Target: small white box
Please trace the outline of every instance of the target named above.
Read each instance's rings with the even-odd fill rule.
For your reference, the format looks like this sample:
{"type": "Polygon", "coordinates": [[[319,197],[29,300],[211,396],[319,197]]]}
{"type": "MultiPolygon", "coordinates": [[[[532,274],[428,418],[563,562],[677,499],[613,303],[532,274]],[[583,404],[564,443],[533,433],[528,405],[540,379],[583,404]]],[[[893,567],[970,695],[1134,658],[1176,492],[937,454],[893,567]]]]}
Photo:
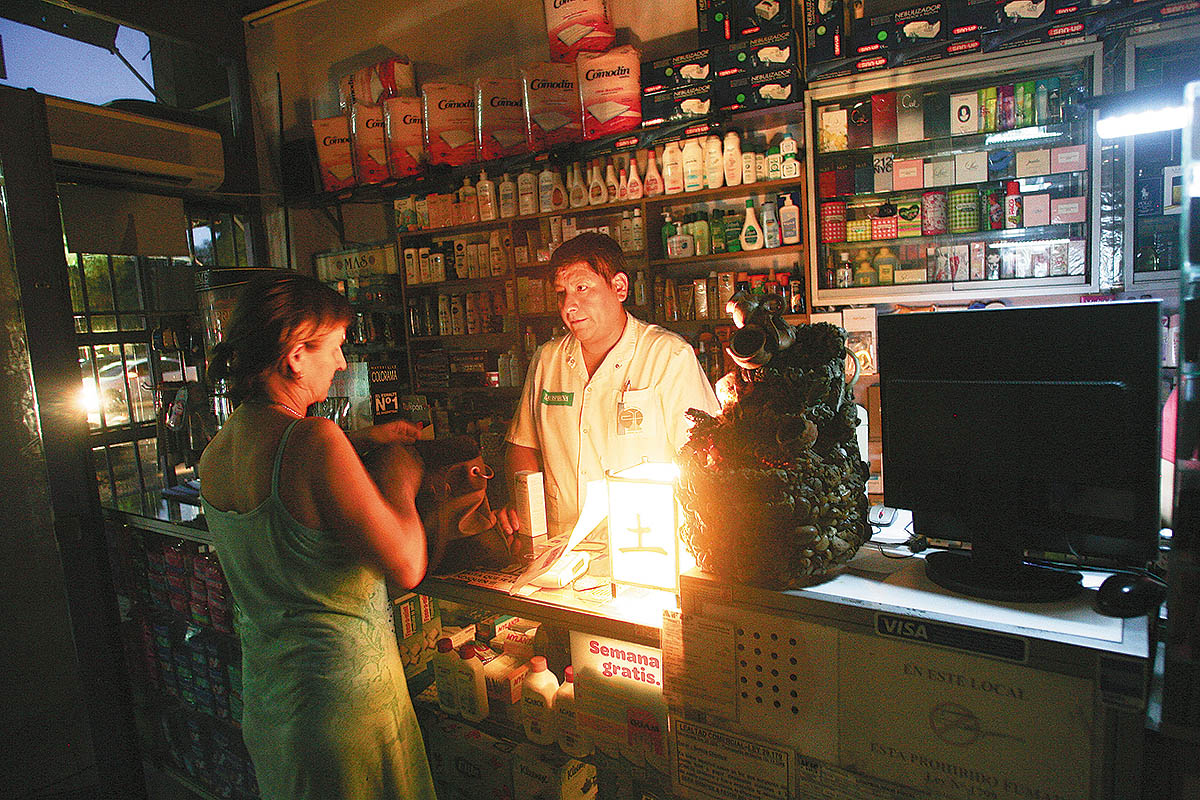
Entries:
{"type": "Polygon", "coordinates": [[[526,471],[518,471],[515,475],[515,504],[520,522],[520,535],[534,539],[547,535],[546,511],[544,489],[544,477],[542,472],[526,471]]]}
{"type": "Polygon", "coordinates": [[[988,178],[987,152],[975,151],[955,155],[955,183],[961,184],[987,182],[988,178]]]}
{"type": "Polygon", "coordinates": [[[978,132],[978,91],[950,95],[950,132],[954,135],[973,134],[978,132]]]}
{"type": "Polygon", "coordinates": [[[548,749],[521,742],[515,749],[512,769],[514,796],[518,798],[535,798],[539,800],[589,800],[597,795],[596,766],[548,749]]]}
{"type": "Polygon", "coordinates": [[[1050,173],[1050,151],[1046,149],[1038,149],[1036,150],[1020,151],[1016,152],[1016,176],[1019,178],[1045,175],[1050,173]]]}

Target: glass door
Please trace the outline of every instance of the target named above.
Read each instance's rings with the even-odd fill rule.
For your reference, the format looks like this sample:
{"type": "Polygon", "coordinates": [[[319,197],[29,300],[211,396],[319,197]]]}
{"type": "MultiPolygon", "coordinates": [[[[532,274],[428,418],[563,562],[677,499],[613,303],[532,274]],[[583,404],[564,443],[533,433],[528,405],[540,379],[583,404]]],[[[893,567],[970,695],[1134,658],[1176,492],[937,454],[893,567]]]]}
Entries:
{"type": "Polygon", "coordinates": [[[839,80],[816,85],[807,94],[811,157],[810,171],[812,253],[810,267],[816,305],[979,298],[1076,293],[1094,288],[1097,281],[1092,263],[1097,167],[1093,114],[1082,102],[1099,88],[1099,46],[1088,44],[1071,47],[1039,48],[977,58],[951,66],[902,69],[876,80],[839,80]]]}
{"type": "MultiPolygon", "coordinates": [[[[1179,281],[1180,260],[1178,247],[1182,201],[1182,131],[1174,130],[1133,136],[1127,139],[1125,239],[1125,278],[1128,289],[1173,288],[1179,281]]],[[[1195,57],[1200,43],[1200,25],[1180,28],[1132,37],[1127,41],[1126,84],[1127,89],[1152,93],[1155,89],[1178,86],[1178,96],[1182,98],[1182,83],[1190,78],[1200,78],[1200,61],[1195,57]]]]}

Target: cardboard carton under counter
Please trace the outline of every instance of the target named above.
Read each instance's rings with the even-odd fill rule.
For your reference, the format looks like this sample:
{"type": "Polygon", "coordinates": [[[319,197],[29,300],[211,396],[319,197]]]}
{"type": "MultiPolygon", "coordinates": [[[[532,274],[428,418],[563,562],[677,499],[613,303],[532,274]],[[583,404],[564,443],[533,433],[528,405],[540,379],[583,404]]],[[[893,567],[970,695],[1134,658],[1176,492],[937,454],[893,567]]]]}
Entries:
{"type": "Polygon", "coordinates": [[[443,714],[421,710],[420,718],[431,770],[440,797],[470,800],[513,800],[513,772],[516,742],[492,736],[467,724],[450,718],[443,714]]]}
{"type": "Polygon", "coordinates": [[[533,800],[590,800],[597,795],[598,785],[595,766],[547,748],[525,743],[517,744],[513,776],[515,797],[533,800]]]}

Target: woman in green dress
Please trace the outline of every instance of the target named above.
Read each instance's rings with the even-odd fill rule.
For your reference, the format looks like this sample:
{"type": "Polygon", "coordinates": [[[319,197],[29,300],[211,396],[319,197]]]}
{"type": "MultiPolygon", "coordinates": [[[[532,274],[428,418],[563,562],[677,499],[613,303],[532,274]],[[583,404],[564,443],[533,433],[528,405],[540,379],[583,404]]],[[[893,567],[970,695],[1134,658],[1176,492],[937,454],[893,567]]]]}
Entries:
{"type": "Polygon", "coordinates": [[[264,800],[355,800],[436,798],[391,624],[385,578],[408,590],[421,581],[427,568],[426,537],[414,504],[421,468],[391,470],[374,482],[363,467],[359,453],[383,443],[414,440],[418,429],[405,422],[373,427],[348,436],[332,420],[306,416],[307,407],[326,398],[335,373],[347,367],[341,349],[352,314],[345,298],[310,277],[285,272],[250,284],[242,294],[223,339],[212,354],[209,377],[224,380],[237,408],[204,451],[199,467],[205,517],[237,607],[235,620],[243,651],[243,733],[264,800]]]}

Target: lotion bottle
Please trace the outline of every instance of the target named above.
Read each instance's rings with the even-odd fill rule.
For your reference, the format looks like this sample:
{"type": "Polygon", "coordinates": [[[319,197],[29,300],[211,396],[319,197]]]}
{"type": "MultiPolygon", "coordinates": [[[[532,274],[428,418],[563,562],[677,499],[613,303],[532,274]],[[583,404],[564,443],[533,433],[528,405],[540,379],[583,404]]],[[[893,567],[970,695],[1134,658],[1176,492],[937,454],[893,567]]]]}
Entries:
{"type": "Polygon", "coordinates": [[[686,141],[681,151],[682,155],[682,171],[683,191],[690,192],[698,191],[704,187],[704,150],[703,146],[698,138],[691,138],[686,141]]]}
{"type": "Polygon", "coordinates": [[[644,192],[646,197],[655,197],[663,194],[664,190],[664,185],[663,180],[656,163],[655,150],[651,148],[648,152],[646,172],[644,182],[644,192]]]}
{"type": "Polygon", "coordinates": [[[508,173],[504,173],[498,189],[498,201],[500,218],[511,218],[517,216],[517,188],[515,183],[511,179],[508,173]]]}
{"type": "Polygon", "coordinates": [[[783,245],[798,244],[800,240],[799,209],[793,203],[790,195],[784,195],[784,204],[779,210],[779,223],[781,239],[783,245]]]}
{"type": "Polygon", "coordinates": [[[739,240],[742,251],[749,251],[763,248],[763,230],[756,217],[752,198],[747,198],[746,203],[746,213],[739,240]]]}
{"type": "Polygon", "coordinates": [[[575,712],[574,672],[572,666],[566,666],[564,673],[564,681],[559,687],[555,695],[553,707],[556,724],[556,735],[559,746],[566,754],[576,758],[583,758],[591,754],[594,747],[590,736],[579,728],[575,712]]]}
{"type": "Polygon", "coordinates": [[[722,140],[713,133],[705,139],[704,152],[705,186],[711,189],[721,188],[724,184],[724,166],[722,140]]]}
{"type": "Polygon", "coordinates": [[[635,252],[643,252],[645,249],[645,241],[644,222],[642,217],[640,208],[635,207],[632,212],[631,225],[631,249],[635,252]]]}
{"type": "Polygon", "coordinates": [[[668,195],[681,193],[684,187],[683,162],[682,152],[677,142],[671,142],[665,145],[663,153],[663,180],[664,192],[668,195]]]}
{"type": "Polygon", "coordinates": [[[627,173],[625,169],[621,168],[619,171],[617,200],[623,200],[628,199],[628,193],[629,186],[627,173]]]}
{"type": "Polygon", "coordinates": [[[488,179],[486,171],[481,171],[476,187],[480,221],[493,221],[497,218],[496,195],[496,188],[494,182],[488,179]]]}
{"type": "Polygon", "coordinates": [[[458,191],[458,199],[461,210],[461,220],[466,223],[471,223],[479,221],[479,209],[477,199],[477,193],[468,176],[464,176],[463,180],[463,184],[458,191]]]}
{"type": "Polygon", "coordinates": [[[628,199],[632,200],[641,199],[644,193],[644,188],[643,183],[638,173],[638,162],[636,158],[631,158],[630,161],[628,183],[628,199]]]}
{"type": "Polygon", "coordinates": [[[521,691],[521,713],[523,726],[528,739],[536,744],[545,745],[553,744],[555,740],[555,729],[553,711],[555,696],[559,688],[558,680],[548,668],[546,658],[542,656],[533,656],[529,663],[529,669],[523,681],[521,691]]]}
{"type": "Polygon", "coordinates": [[[454,714],[458,713],[456,668],[459,658],[449,637],[443,637],[438,640],[433,658],[433,667],[437,691],[437,701],[440,708],[447,714],[454,714]]]}
{"type": "Polygon", "coordinates": [[[554,210],[553,199],[553,194],[555,185],[554,176],[554,170],[547,164],[538,176],[538,207],[537,211],[544,213],[550,212],[554,210]]]}
{"type": "Polygon", "coordinates": [[[559,211],[567,209],[569,202],[568,191],[565,185],[561,174],[559,170],[554,169],[552,179],[551,208],[555,211],[559,211]]]}
{"type": "Polygon", "coordinates": [[[756,156],[750,139],[747,139],[746,145],[742,148],[741,153],[742,160],[741,165],[742,172],[741,183],[746,184],[751,184],[756,182],[756,156]]]}
{"type": "Polygon", "coordinates": [[[458,649],[459,661],[456,674],[457,699],[461,716],[469,721],[479,721],[485,718],[489,711],[484,672],[484,666],[477,655],[474,643],[468,642],[458,649]]]}
{"type": "Polygon", "coordinates": [[[619,184],[614,164],[610,160],[605,169],[604,180],[609,202],[617,201],[619,195],[619,184]]]}
{"type": "Polygon", "coordinates": [[[527,170],[519,174],[517,181],[517,205],[519,214],[524,216],[538,213],[538,190],[539,178],[527,170]]]}
{"type": "Polygon", "coordinates": [[[736,186],[742,184],[742,157],[739,132],[731,129],[725,133],[723,145],[723,164],[725,185],[736,186]]]}

